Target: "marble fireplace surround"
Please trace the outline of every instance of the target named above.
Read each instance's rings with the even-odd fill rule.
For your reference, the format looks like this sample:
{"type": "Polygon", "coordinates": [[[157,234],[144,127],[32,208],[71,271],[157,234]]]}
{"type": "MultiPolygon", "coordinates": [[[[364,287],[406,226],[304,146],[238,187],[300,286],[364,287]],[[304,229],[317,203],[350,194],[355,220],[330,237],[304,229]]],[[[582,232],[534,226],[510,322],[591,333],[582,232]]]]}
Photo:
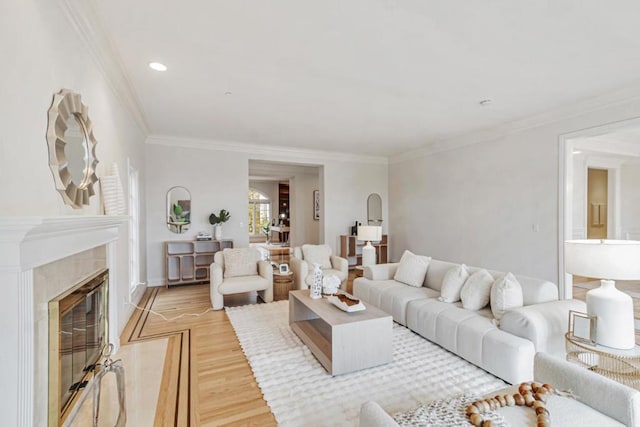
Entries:
{"type": "Polygon", "coordinates": [[[40,217],[13,218],[0,218],[0,298],[3,304],[0,313],[0,334],[3,348],[0,354],[0,412],[3,418],[3,425],[26,426],[47,426],[48,369],[47,365],[48,357],[47,303],[50,299],[76,284],[80,279],[98,268],[109,267],[109,341],[119,346],[118,325],[124,323],[127,312],[121,308],[130,295],[118,295],[118,287],[113,284],[128,277],[127,266],[128,251],[127,232],[128,216],[72,216],[46,218],[40,217]]]}

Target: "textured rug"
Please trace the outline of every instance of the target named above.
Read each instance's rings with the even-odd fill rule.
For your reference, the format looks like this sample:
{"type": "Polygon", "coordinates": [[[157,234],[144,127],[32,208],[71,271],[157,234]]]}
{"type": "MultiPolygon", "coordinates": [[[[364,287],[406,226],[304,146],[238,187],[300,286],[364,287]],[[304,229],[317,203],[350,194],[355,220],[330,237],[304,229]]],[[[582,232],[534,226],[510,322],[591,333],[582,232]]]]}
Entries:
{"type": "Polygon", "coordinates": [[[424,403],[468,393],[482,395],[505,386],[504,382],[403,327],[394,323],[393,334],[394,355],[393,362],[385,365],[334,377],[330,376],[288,326],[288,300],[273,303],[251,305],[226,309],[242,348],[251,366],[258,384],[279,425],[284,426],[357,426],[359,410],[362,403],[368,400],[374,400],[390,413],[408,410],[424,403]]]}

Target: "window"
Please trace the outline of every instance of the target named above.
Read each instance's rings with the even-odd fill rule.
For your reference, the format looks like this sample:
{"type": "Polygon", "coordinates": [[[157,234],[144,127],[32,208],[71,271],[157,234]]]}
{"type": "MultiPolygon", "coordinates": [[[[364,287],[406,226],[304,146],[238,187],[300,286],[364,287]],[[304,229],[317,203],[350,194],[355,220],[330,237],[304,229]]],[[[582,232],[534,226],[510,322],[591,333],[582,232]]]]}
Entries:
{"type": "Polygon", "coordinates": [[[248,219],[249,235],[258,235],[263,234],[263,227],[271,222],[271,203],[268,197],[266,197],[263,193],[249,188],[249,206],[248,219]]]}
{"type": "Polygon", "coordinates": [[[136,287],[140,282],[140,219],[139,196],[139,182],[138,171],[129,164],[128,166],[129,188],[129,212],[130,216],[129,239],[129,249],[130,255],[129,259],[130,285],[130,290],[134,291],[136,287]]]}

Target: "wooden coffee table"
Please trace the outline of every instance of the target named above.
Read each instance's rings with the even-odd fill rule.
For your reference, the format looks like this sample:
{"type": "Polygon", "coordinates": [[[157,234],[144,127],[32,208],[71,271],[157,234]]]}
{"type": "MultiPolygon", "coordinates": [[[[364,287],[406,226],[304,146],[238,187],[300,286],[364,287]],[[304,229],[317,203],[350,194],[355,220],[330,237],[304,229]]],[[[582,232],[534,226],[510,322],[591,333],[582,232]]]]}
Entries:
{"type": "Polygon", "coordinates": [[[334,376],[384,364],[393,360],[392,332],[393,317],[371,305],[367,305],[364,311],[349,313],[340,310],[324,298],[314,300],[309,297],[309,290],[296,290],[289,293],[289,323],[291,328],[300,338],[329,373],[334,376]]]}

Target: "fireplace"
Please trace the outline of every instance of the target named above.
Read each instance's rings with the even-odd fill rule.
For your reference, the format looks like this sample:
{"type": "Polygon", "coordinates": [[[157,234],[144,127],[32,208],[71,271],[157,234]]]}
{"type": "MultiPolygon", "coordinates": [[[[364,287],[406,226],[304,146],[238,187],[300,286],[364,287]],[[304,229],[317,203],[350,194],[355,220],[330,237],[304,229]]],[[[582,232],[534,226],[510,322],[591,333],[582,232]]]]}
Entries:
{"type": "Polygon", "coordinates": [[[108,269],[103,269],[72,287],[49,302],[49,427],[60,426],[72,408],[74,403],[92,375],[108,342],[108,269]]]}

